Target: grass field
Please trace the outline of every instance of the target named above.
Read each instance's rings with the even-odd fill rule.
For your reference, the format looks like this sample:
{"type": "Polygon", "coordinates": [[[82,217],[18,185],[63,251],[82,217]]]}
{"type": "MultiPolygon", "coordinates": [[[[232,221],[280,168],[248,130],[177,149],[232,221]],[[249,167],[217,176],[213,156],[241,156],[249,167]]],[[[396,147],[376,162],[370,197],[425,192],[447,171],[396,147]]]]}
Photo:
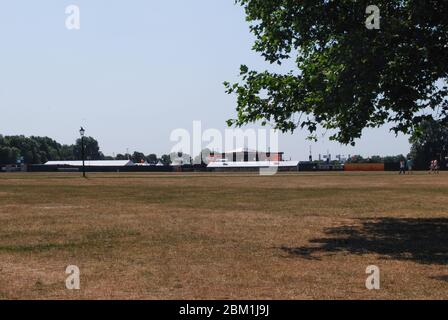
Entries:
{"type": "Polygon", "coordinates": [[[436,176],[420,173],[410,176],[400,176],[390,173],[279,174],[268,178],[249,174],[90,174],[86,181],[75,174],[0,174],[0,299],[306,299],[448,299],[448,173],[436,176]],[[76,264],[81,269],[81,290],[70,291],[65,288],[65,267],[76,264]],[[370,291],[365,288],[366,268],[375,264],[381,269],[381,289],[370,291]]]}

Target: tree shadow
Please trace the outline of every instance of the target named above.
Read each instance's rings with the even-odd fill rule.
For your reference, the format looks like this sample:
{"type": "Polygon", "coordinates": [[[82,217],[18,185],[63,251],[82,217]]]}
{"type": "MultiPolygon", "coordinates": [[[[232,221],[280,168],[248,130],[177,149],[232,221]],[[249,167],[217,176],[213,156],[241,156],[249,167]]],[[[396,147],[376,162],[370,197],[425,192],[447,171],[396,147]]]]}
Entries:
{"type": "Polygon", "coordinates": [[[427,219],[389,218],[378,218],[374,219],[359,219],[361,224],[335,227],[324,229],[326,237],[310,240],[310,246],[294,248],[282,247],[281,249],[290,254],[309,259],[320,259],[322,254],[327,255],[342,253],[359,255],[368,254],[379,254],[385,259],[392,259],[417,262],[423,264],[437,264],[444,265],[448,264],[448,218],[427,219]]]}
{"type": "Polygon", "coordinates": [[[448,282],[448,275],[443,276],[431,277],[431,278],[436,280],[448,282]]]}

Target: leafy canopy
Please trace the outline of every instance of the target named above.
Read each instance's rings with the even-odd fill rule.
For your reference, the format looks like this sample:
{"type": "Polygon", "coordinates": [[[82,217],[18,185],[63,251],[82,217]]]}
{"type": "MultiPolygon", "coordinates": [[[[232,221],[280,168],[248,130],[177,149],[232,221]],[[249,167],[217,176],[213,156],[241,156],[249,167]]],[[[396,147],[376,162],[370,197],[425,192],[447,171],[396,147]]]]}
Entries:
{"type": "Polygon", "coordinates": [[[448,126],[441,121],[427,120],[422,123],[417,133],[411,137],[410,142],[412,143],[411,154],[417,165],[423,168],[428,168],[430,161],[437,159],[445,168],[448,158],[448,126]]]}
{"type": "Polygon", "coordinates": [[[261,121],[263,125],[270,124],[284,132],[302,128],[307,129],[313,138],[319,125],[336,133],[329,138],[345,144],[354,144],[355,139],[360,137],[363,129],[367,127],[378,127],[386,123],[392,123],[394,132],[412,133],[426,118],[447,119],[448,109],[446,80],[448,75],[448,1],[432,0],[378,0],[374,2],[380,9],[381,19],[380,30],[368,30],[366,26],[366,8],[372,1],[337,0],[236,0],[245,10],[250,29],[256,38],[254,50],[260,53],[270,64],[282,64],[293,59],[297,68],[286,73],[260,72],[241,66],[241,82],[235,84],[225,83],[228,93],[237,95],[237,119],[229,120],[228,125],[242,126],[251,122],[261,121]]]}

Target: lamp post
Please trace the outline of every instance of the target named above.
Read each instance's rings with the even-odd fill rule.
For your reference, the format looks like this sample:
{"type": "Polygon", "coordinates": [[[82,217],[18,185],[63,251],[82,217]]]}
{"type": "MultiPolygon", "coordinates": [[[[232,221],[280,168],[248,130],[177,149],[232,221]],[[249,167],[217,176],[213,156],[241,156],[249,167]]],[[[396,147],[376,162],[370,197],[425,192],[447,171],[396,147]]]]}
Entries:
{"type": "Polygon", "coordinates": [[[85,169],[85,161],[84,144],[84,140],[85,130],[82,126],[79,132],[80,132],[81,137],[81,148],[82,164],[83,178],[87,177],[86,176],[85,169]]]}

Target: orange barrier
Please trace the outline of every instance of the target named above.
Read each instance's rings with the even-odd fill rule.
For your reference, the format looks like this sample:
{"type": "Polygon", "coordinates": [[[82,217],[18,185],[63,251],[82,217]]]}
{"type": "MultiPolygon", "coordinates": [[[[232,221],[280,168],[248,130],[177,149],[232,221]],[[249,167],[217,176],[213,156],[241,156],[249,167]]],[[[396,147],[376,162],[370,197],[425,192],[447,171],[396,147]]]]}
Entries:
{"type": "Polygon", "coordinates": [[[352,164],[345,164],[344,169],[344,171],[385,171],[385,167],[384,163],[354,163],[352,164]]]}

